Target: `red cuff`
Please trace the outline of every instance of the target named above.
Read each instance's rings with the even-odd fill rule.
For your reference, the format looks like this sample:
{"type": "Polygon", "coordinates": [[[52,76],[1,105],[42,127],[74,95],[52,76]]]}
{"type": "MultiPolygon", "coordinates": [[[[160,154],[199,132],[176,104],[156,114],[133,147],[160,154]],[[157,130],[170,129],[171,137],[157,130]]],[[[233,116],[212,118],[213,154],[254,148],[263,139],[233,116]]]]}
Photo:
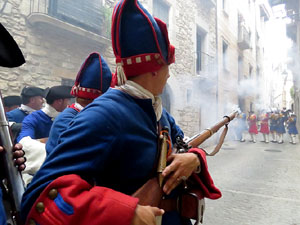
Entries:
{"type": "Polygon", "coordinates": [[[199,185],[199,189],[202,190],[204,197],[211,199],[217,199],[221,197],[222,195],[219,189],[215,186],[213,181],[208,170],[207,162],[206,158],[206,154],[202,149],[196,148],[191,148],[188,152],[197,154],[199,158],[201,167],[201,172],[198,174],[192,174],[191,178],[199,185]]]}
{"type": "Polygon", "coordinates": [[[108,188],[97,186],[93,186],[81,178],[80,176],[72,174],[60,177],[48,185],[33,205],[27,218],[26,225],[32,219],[38,224],[48,224],[65,225],[70,224],[74,225],[85,224],[93,225],[100,224],[106,225],[111,224],[130,225],[134,215],[136,207],[138,203],[138,199],[113,190],[108,188]]]}

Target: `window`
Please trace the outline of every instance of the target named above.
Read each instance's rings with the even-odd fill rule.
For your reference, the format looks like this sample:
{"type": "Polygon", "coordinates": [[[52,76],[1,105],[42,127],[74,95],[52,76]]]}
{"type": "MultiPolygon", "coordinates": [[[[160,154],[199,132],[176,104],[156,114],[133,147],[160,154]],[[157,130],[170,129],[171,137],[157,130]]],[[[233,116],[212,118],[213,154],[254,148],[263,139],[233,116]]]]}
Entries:
{"type": "Polygon", "coordinates": [[[199,73],[203,70],[203,51],[205,35],[200,29],[197,29],[196,40],[196,72],[199,73]]]}
{"type": "Polygon", "coordinates": [[[103,6],[103,2],[98,0],[88,0],[84,1],[80,0],[49,0],[49,7],[48,11],[49,15],[66,22],[82,28],[89,31],[99,34],[107,33],[108,26],[109,26],[108,22],[111,16],[108,9],[103,6]]]}
{"type": "Polygon", "coordinates": [[[243,59],[240,55],[238,58],[238,83],[240,83],[243,78],[242,76],[243,68],[243,59]]]}
{"type": "Polygon", "coordinates": [[[223,68],[224,70],[228,70],[228,43],[227,45],[226,41],[223,40],[222,48],[223,62],[223,68]]]}
{"type": "Polygon", "coordinates": [[[169,112],[171,112],[171,100],[172,92],[170,87],[167,83],[166,85],[161,96],[163,108],[164,108],[169,112]]]}
{"type": "Polygon", "coordinates": [[[191,89],[187,89],[187,103],[191,103],[192,97],[192,90],[191,89]]]}
{"type": "Polygon", "coordinates": [[[249,77],[251,80],[252,76],[253,68],[250,64],[249,66],[249,77]]]}
{"type": "Polygon", "coordinates": [[[222,6],[223,12],[226,12],[227,14],[227,0],[222,0],[222,6]]]}
{"type": "Polygon", "coordinates": [[[170,7],[168,3],[167,3],[163,0],[153,0],[153,16],[154,16],[160,19],[164,22],[166,23],[167,27],[169,27],[169,11],[170,7]]]}

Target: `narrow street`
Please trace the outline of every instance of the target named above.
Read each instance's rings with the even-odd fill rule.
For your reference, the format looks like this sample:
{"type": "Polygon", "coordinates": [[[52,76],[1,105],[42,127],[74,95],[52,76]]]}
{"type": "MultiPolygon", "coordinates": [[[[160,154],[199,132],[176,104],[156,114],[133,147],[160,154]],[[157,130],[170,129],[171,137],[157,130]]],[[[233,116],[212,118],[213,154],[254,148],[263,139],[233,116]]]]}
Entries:
{"type": "Polygon", "coordinates": [[[260,135],[256,144],[248,141],[243,143],[236,141],[232,141],[224,143],[223,147],[217,155],[208,159],[208,166],[216,186],[220,189],[223,195],[219,200],[206,200],[206,209],[203,224],[208,225],[290,225],[300,225],[300,144],[291,145],[287,139],[284,144],[271,143],[267,144],[259,141],[260,135]]]}

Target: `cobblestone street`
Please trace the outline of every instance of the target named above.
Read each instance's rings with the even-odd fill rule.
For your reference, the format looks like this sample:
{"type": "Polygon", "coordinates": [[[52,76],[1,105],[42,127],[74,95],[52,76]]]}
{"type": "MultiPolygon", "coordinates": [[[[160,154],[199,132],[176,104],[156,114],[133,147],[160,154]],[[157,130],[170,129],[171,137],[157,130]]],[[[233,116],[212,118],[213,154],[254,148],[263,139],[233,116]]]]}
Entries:
{"type": "Polygon", "coordinates": [[[300,144],[292,145],[286,140],[284,144],[271,143],[267,144],[259,141],[256,143],[247,142],[241,143],[237,141],[226,142],[220,152],[216,156],[208,158],[208,163],[209,169],[216,185],[221,191],[223,195],[221,199],[217,200],[206,200],[206,209],[204,217],[204,225],[286,225],[300,225],[300,144]]]}

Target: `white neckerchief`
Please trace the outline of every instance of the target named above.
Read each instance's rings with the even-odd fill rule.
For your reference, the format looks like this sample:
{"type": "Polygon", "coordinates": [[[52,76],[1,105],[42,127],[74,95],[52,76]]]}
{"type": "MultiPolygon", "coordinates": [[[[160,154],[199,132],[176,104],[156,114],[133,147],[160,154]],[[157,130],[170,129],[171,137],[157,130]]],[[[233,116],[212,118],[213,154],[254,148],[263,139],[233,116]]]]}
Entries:
{"type": "Polygon", "coordinates": [[[162,113],[162,102],[160,97],[159,96],[155,96],[150,92],[138,84],[130,80],[126,80],[124,85],[119,86],[118,89],[132,96],[133,97],[141,99],[151,99],[152,101],[152,105],[156,115],[157,121],[159,121],[161,117],[162,113]]]}
{"type": "Polygon", "coordinates": [[[32,113],[32,112],[36,111],[36,110],[26,105],[22,104],[20,104],[22,105],[18,108],[28,114],[32,113]]]}
{"type": "Polygon", "coordinates": [[[45,104],[45,105],[41,110],[47,115],[52,118],[54,118],[60,113],[54,109],[56,108],[54,108],[50,105],[46,103],[45,104]]]}
{"type": "Polygon", "coordinates": [[[81,111],[85,108],[83,106],[76,102],[75,101],[74,107],[80,111],[81,111]]]}

